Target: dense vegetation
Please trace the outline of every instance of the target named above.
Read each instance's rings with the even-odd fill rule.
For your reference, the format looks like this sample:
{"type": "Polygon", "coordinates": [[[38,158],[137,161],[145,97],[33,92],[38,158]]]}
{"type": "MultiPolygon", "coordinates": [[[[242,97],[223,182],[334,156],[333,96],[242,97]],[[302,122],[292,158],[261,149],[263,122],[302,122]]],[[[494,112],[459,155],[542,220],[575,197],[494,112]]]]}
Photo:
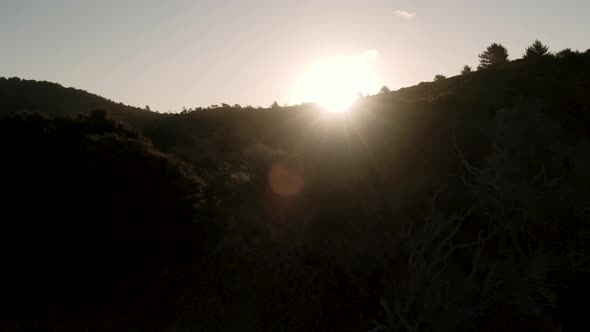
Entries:
{"type": "Polygon", "coordinates": [[[3,252],[8,268],[3,281],[12,310],[4,313],[7,327],[73,329],[88,326],[103,328],[144,327],[194,330],[375,331],[432,331],[483,330],[551,331],[560,326],[568,330],[585,321],[586,308],[578,305],[590,295],[590,223],[590,52],[563,51],[553,56],[539,41],[526,50],[525,59],[510,61],[502,45],[494,44],[482,53],[479,71],[464,68],[460,76],[445,78],[392,92],[384,86],[380,94],[359,99],[347,116],[328,116],[312,105],[258,109],[226,105],[186,110],[178,114],[161,114],[117,104],[90,94],[49,83],[0,78],[0,132],[3,157],[2,184],[5,237],[3,252]]]}
{"type": "Polygon", "coordinates": [[[72,323],[68,328],[98,327],[112,320],[122,319],[141,322],[147,312],[128,311],[148,300],[152,306],[164,297],[173,295],[179,290],[170,285],[161,285],[161,280],[169,281],[163,273],[172,272],[183,264],[192,263],[195,255],[202,251],[206,227],[199,223],[199,206],[203,204],[202,182],[177,161],[154,150],[139,134],[105,118],[105,113],[95,112],[88,116],[49,119],[39,115],[22,115],[0,119],[0,146],[3,156],[1,176],[3,204],[1,253],[3,268],[1,288],[6,306],[2,317],[26,328],[46,328],[47,322],[72,323]]]}

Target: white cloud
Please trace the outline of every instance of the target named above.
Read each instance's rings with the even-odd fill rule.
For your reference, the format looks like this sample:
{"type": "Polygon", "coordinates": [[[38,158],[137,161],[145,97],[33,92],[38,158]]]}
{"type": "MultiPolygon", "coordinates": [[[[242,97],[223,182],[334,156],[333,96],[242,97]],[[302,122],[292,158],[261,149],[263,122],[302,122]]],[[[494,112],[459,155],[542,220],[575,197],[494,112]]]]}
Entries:
{"type": "Polygon", "coordinates": [[[396,16],[403,18],[407,20],[411,20],[415,18],[416,17],[416,13],[414,12],[410,12],[403,10],[396,10],[395,13],[396,16]]]}

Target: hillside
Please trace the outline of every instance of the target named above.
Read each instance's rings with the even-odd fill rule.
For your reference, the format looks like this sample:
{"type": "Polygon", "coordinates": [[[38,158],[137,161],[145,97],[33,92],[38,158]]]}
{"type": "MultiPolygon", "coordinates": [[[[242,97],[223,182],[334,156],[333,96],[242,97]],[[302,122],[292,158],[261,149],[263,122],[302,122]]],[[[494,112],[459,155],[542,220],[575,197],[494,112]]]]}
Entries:
{"type": "MultiPolygon", "coordinates": [[[[2,174],[10,184],[2,194],[20,193],[6,206],[24,210],[29,206],[42,207],[22,219],[36,219],[32,251],[23,250],[22,257],[37,263],[52,256],[62,265],[44,270],[38,264],[36,280],[22,279],[19,287],[65,276],[99,283],[109,273],[120,273],[121,279],[109,279],[101,294],[66,300],[64,307],[42,300],[34,310],[19,302],[12,323],[27,328],[57,327],[67,331],[98,321],[102,329],[141,327],[146,329],[279,331],[465,331],[546,331],[576,329],[589,311],[581,305],[590,294],[590,202],[590,52],[559,57],[513,61],[491,68],[359,99],[348,114],[328,115],[313,105],[252,109],[228,105],[173,114],[160,114],[121,105],[89,93],[44,82],[0,78],[0,125],[6,160],[2,174]],[[42,254],[40,248],[53,247],[53,236],[65,238],[68,248],[82,248],[75,262],[64,260],[61,246],[42,254]],[[45,238],[44,210],[56,215],[69,210],[64,222],[45,238]],[[117,293],[132,281],[139,285],[125,293],[127,302],[116,308],[117,293]],[[98,309],[71,313],[71,303],[83,306],[94,303],[98,309]],[[125,266],[136,261],[140,268],[130,272],[125,266]],[[70,189],[68,195],[52,197],[62,188],[70,189]],[[12,114],[42,112],[50,117],[12,114]],[[90,226],[77,227],[80,220],[91,220],[90,226]],[[106,119],[98,109],[126,125],[106,119]],[[158,258],[152,270],[147,263],[153,256],[158,258]],[[115,246],[103,247],[102,236],[115,246]],[[83,233],[87,243],[75,241],[83,233]]],[[[63,292],[75,297],[76,290],[59,283],[61,289],[35,287],[28,299],[63,292]]],[[[28,229],[14,220],[16,239],[26,238],[28,229]]],[[[24,273],[16,258],[11,283],[24,273]]]]}
{"type": "Polygon", "coordinates": [[[49,82],[0,77],[0,111],[0,115],[25,112],[40,113],[51,115],[74,115],[80,113],[89,113],[96,110],[108,110],[110,116],[118,120],[139,126],[156,117],[156,113],[118,103],[85,91],[73,88],[66,88],[56,83],[49,82]]]}

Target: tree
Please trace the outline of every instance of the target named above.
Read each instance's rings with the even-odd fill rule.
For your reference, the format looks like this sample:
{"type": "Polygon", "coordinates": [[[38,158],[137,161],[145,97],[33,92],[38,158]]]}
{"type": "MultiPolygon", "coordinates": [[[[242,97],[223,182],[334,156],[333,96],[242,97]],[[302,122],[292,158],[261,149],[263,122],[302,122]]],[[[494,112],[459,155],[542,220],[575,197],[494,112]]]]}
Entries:
{"type": "Polygon", "coordinates": [[[470,73],[472,73],[472,71],[473,71],[471,67],[467,65],[465,65],[462,70],[461,73],[462,75],[466,75],[470,73]]]}
{"type": "Polygon", "coordinates": [[[147,111],[151,111],[151,109],[149,105],[146,105],[144,109],[147,111]]]}
{"type": "Polygon", "coordinates": [[[446,76],[442,75],[438,74],[440,75],[436,75],[434,78],[434,82],[437,82],[442,81],[446,79],[446,76]]]}
{"type": "Polygon", "coordinates": [[[273,109],[278,109],[280,107],[277,101],[275,101],[271,104],[270,108],[273,109]]]}
{"type": "Polygon", "coordinates": [[[556,54],[556,57],[560,59],[571,59],[580,54],[579,51],[572,51],[571,48],[567,48],[561,51],[556,54]]]}
{"type": "Polygon", "coordinates": [[[380,90],[380,92],[378,93],[383,94],[390,93],[391,91],[387,86],[383,86],[380,90]]]}
{"type": "Polygon", "coordinates": [[[479,55],[480,63],[477,69],[483,69],[490,68],[494,66],[508,62],[508,57],[509,57],[507,49],[502,45],[497,43],[493,43],[481,54],[479,55]]]}
{"type": "Polygon", "coordinates": [[[532,59],[544,57],[550,55],[550,54],[548,50],[548,46],[544,45],[539,40],[535,40],[532,45],[527,48],[525,53],[523,57],[525,59],[532,59]]]}

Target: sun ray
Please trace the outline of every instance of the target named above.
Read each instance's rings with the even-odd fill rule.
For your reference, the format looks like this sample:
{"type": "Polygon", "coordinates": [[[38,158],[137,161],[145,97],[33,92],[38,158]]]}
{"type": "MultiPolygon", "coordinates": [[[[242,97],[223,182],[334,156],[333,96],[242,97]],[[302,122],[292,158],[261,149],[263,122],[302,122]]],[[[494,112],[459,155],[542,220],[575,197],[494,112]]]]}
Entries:
{"type": "Polygon", "coordinates": [[[336,58],[325,59],[317,62],[308,67],[295,85],[294,94],[294,99],[298,102],[311,102],[319,104],[325,111],[335,114],[339,114],[349,110],[357,98],[359,93],[364,93],[376,91],[378,87],[376,74],[373,69],[371,63],[379,54],[376,50],[362,52],[360,55],[336,58]]]}

